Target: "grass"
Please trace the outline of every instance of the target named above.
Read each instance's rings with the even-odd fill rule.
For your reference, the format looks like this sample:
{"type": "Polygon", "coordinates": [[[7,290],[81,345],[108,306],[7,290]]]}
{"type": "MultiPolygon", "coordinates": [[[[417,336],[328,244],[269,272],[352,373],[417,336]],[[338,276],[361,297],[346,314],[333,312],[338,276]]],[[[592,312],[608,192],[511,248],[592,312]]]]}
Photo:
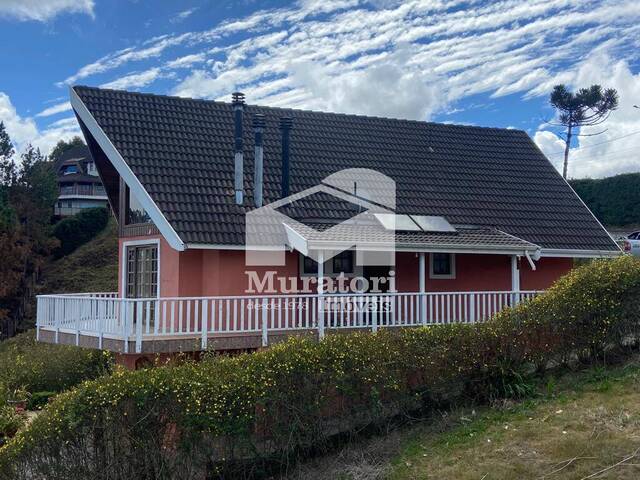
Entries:
{"type": "Polygon", "coordinates": [[[116,222],[111,218],[106,228],[93,239],[70,254],[46,266],[43,271],[43,283],[39,289],[39,293],[64,293],[113,291],[117,290],[118,254],[118,242],[116,222]]]}
{"type": "Polygon", "coordinates": [[[513,479],[596,478],[635,479],[640,477],[640,363],[636,360],[625,366],[606,370],[599,367],[582,374],[567,375],[557,382],[551,379],[542,389],[539,398],[503,408],[474,412],[465,412],[446,422],[443,432],[434,431],[433,427],[416,427],[401,443],[400,452],[392,462],[384,477],[396,480],[415,479],[481,479],[490,480],[513,479]]]}
{"type": "Polygon", "coordinates": [[[370,480],[465,479],[484,480],[525,479],[582,479],[606,468],[610,469],[592,477],[596,479],[640,479],[640,455],[612,468],[640,448],[640,356],[618,366],[605,368],[599,367],[580,372],[567,372],[557,378],[550,376],[537,383],[534,396],[521,402],[504,401],[491,407],[466,408],[440,412],[430,419],[402,427],[391,427],[384,435],[358,439],[338,451],[296,465],[282,478],[311,480],[331,478],[343,480],[370,480]]]}

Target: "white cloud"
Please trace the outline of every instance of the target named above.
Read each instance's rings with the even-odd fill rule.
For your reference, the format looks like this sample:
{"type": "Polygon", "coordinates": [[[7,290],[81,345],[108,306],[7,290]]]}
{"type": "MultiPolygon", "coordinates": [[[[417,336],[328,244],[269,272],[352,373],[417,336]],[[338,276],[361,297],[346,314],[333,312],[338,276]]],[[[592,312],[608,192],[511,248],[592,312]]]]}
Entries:
{"type": "Polygon", "coordinates": [[[14,18],[23,21],[47,21],[62,13],[79,13],[94,16],[94,0],[0,0],[0,16],[14,18]]]}
{"type": "Polygon", "coordinates": [[[206,57],[202,52],[198,54],[191,54],[180,57],[166,63],[165,66],[170,69],[183,68],[188,68],[197,63],[201,63],[205,61],[206,57]]]}
{"type": "Polygon", "coordinates": [[[36,117],[45,117],[53,115],[71,110],[71,106],[70,102],[66,101],[52,106],[47,108],[36,114],[36,117]]]}
{"type": "Polygon", "coordinates": [[[121,89],[138,88],[146,86],[156,80],[160,74],[160,68],[152,68],[143,72],[133,73],[101,85],[102,88],[121,89]]]}
{"type": "Polygon", "coordinates": [[[303,62],[292,65],[292,83],[305,93],[310,99],[304,102],[306,107],[339,112],[363,114],[398,118],[419,119],[427,118],[443,104],[437,87],[438,79],[432,74],[416,69],[405,68],[410,52],[399,52],[392,57],[367,69],[352,71],[341,74],[317,63],[303,62]]]}
{"type": "Polygon", "coordinates": [[[0,119],[4,124],[7,131],[13,142],[19,146],[36,137],[38,133],[37,127],[34,121],[29,118],[23,118],[18,114],[9,97],[4,92],[0,92],[0,119]]]}
{"type": "Polygon", "coordinates": [[[183,21],[193,14],[194,12],[198,10],[198,9],[199,8],[195,7],[193,8],[187,9],[180,12],[173,17],[170,21],[172,23],[179,23],[183,21]]]}
{"type": "MultiPolygon", "coordinates": [[[[627,66],[640,60],[640,2],[629,0],[503,0],[497,3],[472,0],[301,0],[290,7],[259,11],[245,17],[231,19],[204,31],[161,35],[112,53],[80,68],[60,84],[71,83],[99,74],[117,76],[103,85],[115,88],[144,88],[159,78],[177,78],[167,89],[173,94],[199,98],[226,99],[232,90],[243,89],[250,101],[273,105],[421,119],[429,119],[436,112],[451,111],[451,107],[468,108],[464,100],[481,93],[491,97],[520,94],[526,99],[546,96],[556,82],[580,86],[597,82],[617,87],[624,97],[636,95],[634,87],[638,80],[627,66]],[[145,62],[142,72],[136,62],[145,62]]],[[[599,175],[632,169],[634,160],[614,158],[614,149],[588,144],[637,127],[623,107],[606,123],[610,133],[581,139],[585,153],[575,150],[576,164],[570,169],[572,176],[599,175]],[[585,152],[609,155],[611,162],[595,162],[585,152]]],[[[550,131],[537,131],[535,140],[548,153],[558,153],[558,138],[550,131]]],[[[184,9],[185,18],[194,13],[184,9]]]]}
{"type": "MultiPolygon", "coordinates": [[[[575,70],[571,73],[571,78],[568,84],[575,88],[586,87],[596,83],[604,87],[617,89],[620,97],[620,105],[618,110],[614,111],[604,124],[592,127],[586,127],[580,130],[580,134],[588,135],[603,131],[600,135],[578,137],[577,144],[571,149],[569,159],[569,177],[574,178],[591,177],[595,178],[630,172],[640,171],[640,110],[634,108],[632,104],[640,102],[640,74],[634,75],[625,61],[614,61],[604,53],[600,52],[589,57],[575,70]]],[[[535,141],[561,172],[564,144],[554,133],[547,131],[538,131],[535,135],[535,141]]]]}
{"type": "Polygon", "coordinates": [[[51,149],[59,140],[63,139],[68,140],[74,136],[80,134],[80,129],[74,117],[65,118],[51,124],[42,130],[39,130],[35,122],[32,118],[22,118],[16,111],[8,95],[0,91],[0,121],[4,122],[7,132],[15,145],[18,152],[22,152],[29,143],[41,149],[44,154],[48,154],[51,149]]]}

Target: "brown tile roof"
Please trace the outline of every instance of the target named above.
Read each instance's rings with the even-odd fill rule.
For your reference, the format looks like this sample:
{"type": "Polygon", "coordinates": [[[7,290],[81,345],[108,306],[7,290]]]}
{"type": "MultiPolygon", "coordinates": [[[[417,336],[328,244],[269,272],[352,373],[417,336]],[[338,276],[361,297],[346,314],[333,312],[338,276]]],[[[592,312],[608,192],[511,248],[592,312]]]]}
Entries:
{"type": "MultiPolygon", "coordinates": [[[[616,245],[525,132],[518,130],[473,127],[274,108],[247,105],[244,116],[245,186],[245,207],[234,205],[232,106],[226,103],[74,86],[77,94],[183,241],[190,244],[244,244],[244,214],[252,206],[253,150],[252,116],[257,113],[265,114],[265,202],[274,201],[279,197],[281,175],[279,117],[293,116],[294,124],[291,136],[291,192],[295,193],[316,185],[325,177],[344,168],[370,168],[384,173],[397,181],[397,213],[444,216],[453,224],[471,225],[497,229],[546,248],[597,250],[617,250],[616,245]]],[[[331,209],[320,202],[307,215],[321,219],[331,209]]]]}

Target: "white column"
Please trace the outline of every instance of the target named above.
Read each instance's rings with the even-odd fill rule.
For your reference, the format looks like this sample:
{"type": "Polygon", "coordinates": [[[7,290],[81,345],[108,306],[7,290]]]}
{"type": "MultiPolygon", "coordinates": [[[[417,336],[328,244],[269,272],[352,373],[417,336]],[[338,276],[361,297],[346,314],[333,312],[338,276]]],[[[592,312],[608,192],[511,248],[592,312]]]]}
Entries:
{"type": "Polygon", "coordinates": [[[324,252],[319,250],[318,255],[318,269],[317,282],[318,304],[318,324],[319,338],[321,341],[324,337],[324,310],[323,295],[324,291],[323,287],[324,267],[324,252]]]}
{"type": "Polygon", "coordinates": [[[420,295],[420,320],[422,324],[426,324],[426,294],[425,296],[426,288],[426,268],[425,253],[420,251],[419,256],[419,287],[420,295]]]}
{"type": "MultiPolygon", "coordinates": [[[[518,266],[518,259],[517,255],[511,255],[511,288],[512,292],[520,292],[520,272],[518,266]]],[[[512,293],[512,304],[518,303],[519,299],[519,294],[516,293],[512,293]]]]}

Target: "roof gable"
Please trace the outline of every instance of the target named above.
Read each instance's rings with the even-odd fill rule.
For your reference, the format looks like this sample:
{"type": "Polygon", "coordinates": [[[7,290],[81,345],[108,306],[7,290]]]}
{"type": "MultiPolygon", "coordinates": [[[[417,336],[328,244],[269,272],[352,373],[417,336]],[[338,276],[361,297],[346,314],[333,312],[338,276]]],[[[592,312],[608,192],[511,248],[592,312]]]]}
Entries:
{"type": "MultiPolygon", "coordinates": [[[[291,192],[295,193],[317,185],[324,177],[346,168],[370,168],[396,180],[397,213],[444,216],[453,224],[496,228],[530,242],[549,249],[618,250],[614,242],[524,131],[486,128],[253,106],[246,105],[244,119],[245,185],[245,206],[234,205],[233,118],[232,105],[225,103],[74,86],[77,95],[183,242],[194,244],[239,245],[244,243],[244,213],[252,207],[253,149],[252,117],[256,112],[265,115],[264,154],[264,186],[265,204],[279,199],[281,171],[279,117],[289,116],[295,120],[291,134],[291,192]]],[[[308,213],[312,218],[322,218],[323,202],[314,202],[308,213]]]]}

